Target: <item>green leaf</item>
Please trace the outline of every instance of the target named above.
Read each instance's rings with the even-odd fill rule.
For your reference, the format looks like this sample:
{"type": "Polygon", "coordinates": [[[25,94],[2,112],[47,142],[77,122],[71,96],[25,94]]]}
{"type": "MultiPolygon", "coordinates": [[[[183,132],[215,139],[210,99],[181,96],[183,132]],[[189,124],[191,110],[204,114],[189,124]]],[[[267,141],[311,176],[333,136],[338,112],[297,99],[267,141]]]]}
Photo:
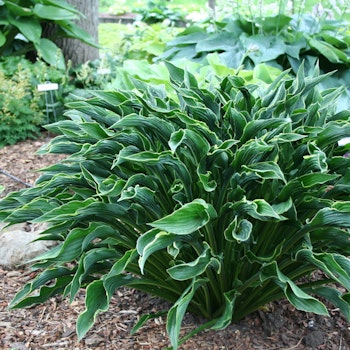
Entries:
{"type": "Polygon", "coordinates": [[[172,134],[169,143],[170,149],[174,154],[178,148],[182,146],[187,150],[187,153],[190,153],[194,159],[196,159],[198,163],[202,158],[206,156],[210,148],[210,145],[207,140],[198,133],[188,129],[180,129],[172,134]]]}
{"type": "Polygon", "coordinates": [[[246,200],[248,199],[244,199],[232,205],[232,208],[240,212],[245,213],[256,219],[260,220],[265,221],[269,220],[270,218],[274,218],[278,220],[285,220],[285,218],[278,214],[270,204],[263,199],[256,199],[252,201],[246,200]]]}
{"type": "Polygon", "coordinates": [[[86,290],[85,305],[85,311],[80,314],[77,320],[76,328],[79,341],[80,341],[91,328],[95,322],[97,315],[101,312],[108,310],[108,302],[105,288],[102,280],[96,280],[89,284],[86,290]]]}
{"type": "Polygon", "coordinates": [[[198,84],[193,74],[189,73],[189,72],[178,67],[169,62],[165,61],[165,64],[169,72],[170,77],[173,82],[179,86],[181,86],[184,82],[186,87],[191,88],[197,88],[198,84]]]}
{"type": "MultiPolygon", "coordinates": [[[[32,11],[29,7],[21,6],[15,3],[10,1],[6,1],[6,5],[5,3],[0,4],[1,5],[5,5],[11,14],[15,15],[16,16],[25,17],[32,16],[33,12],[32,11]]],[[[32,19],[33,20],[34,20],[33,16],[32,19]]],[[[23,19],[22,17],[21,21],[23,19]]]]}
{"type": "Polygon", "coordinates": [[[334,227],[343,227],[350,228],[350,221],[349,208],[345,211],[340,211],[335,208],[324,208],[319,210],[309,223],[306,224],[303,231],[309,231],[313,230],[317,228],[329,226],[334,227]]]}
{"type": "Polygon", "coordinates": [[[110,259],[115,259],[116,255],[116,249],[100,248],[96,248],[94,249],[90,249],[86,254],[82,254],[78,264],[78,268],[75,274],[69,287],[65,292],[70,294],[70,302],[74,302],[73,301],[79,290],[81,288],[85,278],[89,276],[89,274],[95,267],[99,262],[104,261],[110,259]]]}
{"type": "Polygon", "coordinates": [[[282,171],[277,163],[273,162],[259,162],[261,163],[250,164],[249,166],[243,165],[243,169],[245,169],[252,172],[258,176],[263,179],[277,179],[282,181],[286,184],[286,180],[282,171]]]}
{"type": "Polygon", "coordinates": [[[237,297],[237,291],[233,290],[226,292],[224,294],[225,305],[224,310],[222,314],[216,321],[214,325],[210,327],[211,329],[218,330],[224,329],[230,325],[232,321],[232,316],[234,312],[234,308],[237,297]]]}
{"type": "Polygon", "coordinates": [[[178,240],[179,240],[179,236],[172,233],[165,232],[158,229],[152,229],[140,236],[137,241],[137,250],[140,256],[139,262],[139,266],[142,274],[143,272],[146,261],[150,255],[157,251],[165,248],[171,245],[178,240]]]}
{"type": "Polygon", "coordinates": [[[283,289],[285,295],[289,301],[296,309],[307,312],[310,312],[322,315],[329,315],[325,305],[313,297],[306,293],[300,288],[289,278],[280,271],[275,260],[274,262],[267,264],[262,268],[260,276],[262,283],[269,279],[273,279],[275,283],[283,289]]]}
{"type": "Polygon", "coordinates": [[[349,300],[343,297],[342,293],[338,290],[334,288],[328,287],[312,287],[311,289],[310,287],[310,292],[324,298],[329,301],[335,306],[341,310],[341,311],[345,316],[347,320],[350,320],[350,305],[349,300]]]}
{"type": "Polygon", "coordinates": [[[30,17],[31,18],[21,17],[20,19],[16,19],[11,17],[9,20],[12,25],[16,26],[19,30],[28,40],[33,42],[39,45],[42,32],[42,28],[40,22],[34,18],[30,17]]]}
{"type": "Polygon", "coordinates": [[[59,207],[47,212],[39,218],[34,221],[39,222],[46,222],[44,221],[57,222],[67,220],[75,220],[87,218],[94,218],[99,217],[103,218],[103,216],[108,217],[112,221],[116,219],[116,218],[125,214],[125,210],[122,205],[116,204],[112,204],[99,202],[92,198],[90,198],[83,201],[70,201],[66,203],[59,207]]]}
{"type": "Polygon", "coordinates": [[[255,65],[273,60],[284,54],[286,51],[286,46],[283,40],[279,37],[259,34],[260,35],[254,35],[250,37],[244,37],[242,40],[247,51],[248,57],[252,59],[255,65]]]}
{"type": "Polygon", "coordinates": [[[96,47],[100,47],[96,43],[94,38],[87,32],[78,26],[74,23],[69,21],[65,21],[61,20],[60,23],[60,28],[68,37],[72,38],[76,38],[81,41],[87,44],[96,47]]]}
{"type": "Polygon", "coordinates": [[[296,256],[297,259],[304,260],[308,261],[316,266],[326,273],[329,277],[338,282],[342,285],[348,290],[350,290],[350,259],[346,258],[346,257],[339,254],[331,253],[315,253],[308,249],[303,249],[298,252],[296,256]]]}
{"type": "MultiPolygon", "coordinates": [[[[32,305],[33,303],[33,299],[31,299],[27,299],[35,290],[40,289],[44,286],[49,282],[58,278],[71,275],[71,271],[65,267],[56,267],[47,269],[36,276],[34,280],[26,284],[23,289],[18,292],[13,299],[10,304],[10,308],[16,308],[32,305]],[[29,305],[26,305],[27,301],[29,300],[29,305]]],[[[48,289],[44,290],[42,294],[39,295],[39,299],[35,299],[34,301],[42,302],[44,297],[48,298],[52,295],[51,291],[55,292],[56,288],[55,286],[52,290],[48,289]]],[[[57,286],[60,289],[62,286],[59,282],[57,286]]]]}
{"type": "Polygon", "coordinates": [[[170,340],[174,350],[177,350],[178,346],[178,339],[180,332],[182,321],[188,306],[192,299],[197,289],[207,281],[203,279],[193,279],[191,285],[189,285],[180,297],[168,312],[166,328],[169,335],[170,340]]]}
{"type": "Polygon", "coordinates": [[[207,224],[210,220],[215,218],[217,215],[214,208],[201,199],[195,199],[193,202],[185,204],[180,208],[172,213],[160,219],[150,223],[151,226],[167,232],[172,233],[179,235],[187,235],[192,233],[196,231],[207,224]]]}
{"type": "Polygon", "coordinates": [[[253,70],[253,77],[266,83],[271,83],[281,74],[281,70],[277,68],[268,65],[264,63],[262,63],[256,65],[253,70]]]}
{"type": "Polygon", "coordinates": [[[225,238],[229,241],[233,242],[237,241],[238,243],[245,242],[249,240],[252,232],[253,226],[251,222],[246,219],[238,220],[237,216],[235,216],[235,217],[224,231],[225,238]]]}
{"type": "Polygon", "coordinates": [[[63,55],[60,49],[53,42],[48,39],[44,38],[41,38],[38,42],[34,42],[35,47],[38,52],[38,55],[44,60],[51,65],[58,68],[59,69],[65,69],[65,63],[63,55]]]}
{"type": "Polygon", "coordinates": [[[21,301],[16,304],[13,308],[23,308],[28,307],[39,304],[42,304],[51,298],[58,294],[62,294],[65,288],[72,279],[72,276],[62,276],[56,280],[48,286],[45,285],[40,288],[39,294],[31,295],[27,297],[21,301]]]}
{"type": "Polygon", "coordinates": [[[330,62],[335,63],[349,62],[349,57],[342,51],[336,48],[332,45],[326,42],[321,41],[314,38],[311,38],[309,41],[310,46],[314,48],[330,61],[330,62]]]}
{"type": "Polygon", "coordinates": [[[191,262],[187,263],[177,264],[171,268],[167,269],[167,271],[171,278],[176,280],[181,281],[187,280],[198,276],[204,273],[209,266],[214,266],[219,273],[220,267],[220,262],[217,258],[213,257],[211,250],[209,245],[204,242],[204,249],[202,253],[198,258],[191,262]]]}
{"type": "Polygon", "coordinates": [[[77,14],[66,9],[61,7],[48,5],[44,5],[39,3],[36,3],[33,9],[33,13],[40,18],[57,21],[60,20],[66,21],[69,20],[73,20],[78,19],[78,18],[77,14]]]}
{"type": "Polygon", "coordinates": [[[81,15],[81,13],[73,6],[69,3],[63,0],[45,0],[44,3],[50,5],[64,9],[70,12],[74,13],[78,15],[81,15]]]}

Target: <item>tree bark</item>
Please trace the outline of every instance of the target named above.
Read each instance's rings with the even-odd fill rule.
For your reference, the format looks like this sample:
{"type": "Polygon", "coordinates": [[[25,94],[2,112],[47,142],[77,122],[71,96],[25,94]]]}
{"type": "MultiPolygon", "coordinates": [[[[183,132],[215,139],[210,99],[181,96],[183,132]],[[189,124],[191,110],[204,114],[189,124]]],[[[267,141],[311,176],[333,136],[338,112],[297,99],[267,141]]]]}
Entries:
{"type": "MultiPolygon", "coordinates": [[[[72,62],[72,66],[75,67],[83,63],[99,58],[99,52],[98,48],[86,44],[76,39],[65,38],[59,40],[58,45],[61,48],[66,61],[70,60],[72,62]]],[[[82,13],[86,17],[82,17],[75,23],[87,32],[94,40],[97,45],[98,41],[98,16],[99,0],[65,0],[82,13]]]]}

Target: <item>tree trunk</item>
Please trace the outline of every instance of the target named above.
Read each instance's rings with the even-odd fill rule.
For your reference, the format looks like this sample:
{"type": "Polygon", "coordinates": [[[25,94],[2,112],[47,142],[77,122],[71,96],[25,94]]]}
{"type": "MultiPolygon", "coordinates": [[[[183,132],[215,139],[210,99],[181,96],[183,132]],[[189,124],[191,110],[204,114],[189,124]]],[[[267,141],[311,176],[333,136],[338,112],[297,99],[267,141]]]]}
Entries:
{"type": "MultiPolygon", "coordinates": [[[[85,62],[97,59],[99,56],[99,50],[76,39],[65,38],[60,40],[57,44],[61,48],[66,61],[71,60],[73,68],[74,67],[85,62]]],[[[82,13],[86,18],[82,17],[75,23],[87,32],[95,41],[97,45],[98,41],[98,16],[99,0],[65,0],[82,13]]]]}

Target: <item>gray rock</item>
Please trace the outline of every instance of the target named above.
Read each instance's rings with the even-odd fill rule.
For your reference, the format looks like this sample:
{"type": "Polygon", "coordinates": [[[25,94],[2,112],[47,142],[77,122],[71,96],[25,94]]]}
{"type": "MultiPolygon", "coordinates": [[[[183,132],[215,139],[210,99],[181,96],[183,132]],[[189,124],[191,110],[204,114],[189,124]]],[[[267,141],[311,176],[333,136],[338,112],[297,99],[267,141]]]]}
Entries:
{"type": "Polygon", "coordinates": [[[44,230],[44,226],[37,227],[29,232],[25,230],[25,225],[15,225],[4,228],[5,224],[0,224],[0,265],[8,267],[13,267],[25,264],[31,259],[40,254],[48,250],[51,242],[41,241],[34,242],[32,241],[38,238],[38,233],[44,230]]]}

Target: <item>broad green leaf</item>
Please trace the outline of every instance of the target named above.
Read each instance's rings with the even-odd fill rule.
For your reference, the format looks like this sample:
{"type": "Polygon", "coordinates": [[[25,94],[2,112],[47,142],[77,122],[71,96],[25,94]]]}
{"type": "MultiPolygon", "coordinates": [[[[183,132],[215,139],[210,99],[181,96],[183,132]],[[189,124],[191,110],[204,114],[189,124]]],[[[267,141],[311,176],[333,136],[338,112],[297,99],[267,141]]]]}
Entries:
{"type": "Polygon", "coordinates": [[[109,278],[105,280],[95,280],[89,284],[86,290],[85,305],[85,310],[79,316],[77,320],[76,328],[79,340],[81,340],[91,328],[94,324],[99,313],[107,311],[109,307],[110,300],[115,290],[120,287],[125,285],[126,286],[133,283],[136,279],[132,276],[128,276],[116,275],[109,278]]]}
{"type": "Polygon", "coordinates": [[[76,220],[86,218],[102,218],[109,219],[106,221],[114,221],[119,217],[125,214],[125,210],[123,206],[118,204],[105,203],[99,202],[91,198],[84,201],[70,201],[65,204],[50,211],[46,213],[39,218],[34,221],[39,222],[43,222],[47,221],[54,222],[68,220],[76,220]]]}
{"type": "Polygon", "coordinates": [[[42,38],[36,42],[34,42],[35,47],[38,52],[38,55],[44,60],[51,65],[60,69],[64,69],[65,67],[65,63],[62,52],[61,51],[53,42],[48,39],[44,38],[42,38]]]}
{"type": "Polygon", "coordinates": [[[258,80],[260,80],[268,84],[272,83],[281,73],[281,70],[277,68],[268,65],[264,63],[262,63],[256,65],[253,70],[253,77],[258,80]]]}
{"type": "Polygon", "coordinates": [[[39,21],[34,18],[30,17],[32,18],[21,17],[20,19],[10,18],[10,23],[18,28],[21,33],[30,41],[35,42],[33,43],[39,44],[42,32],[42,29],[39,21]]]}
{"type": "Polygon", "coordinates": [[[323,208],[317,212],[315,216],[310,220],[310,222],[305,225],[303,231],[311,231],[318,228],[323,227],[329,226],[334,227],[343,227],[350,228],[350,218],[349,211],[340,211],[335,208],[323,208]]]}
{"type": "Polygon", "coordinates": [[[151,223],[150,225],[161,230],[179,235],[185,235],[190,234],[196,231],[207,224],[210,220],[214,219],[217,215],[214,208],[201,199],[195,199],[195,200],[182,206],[182,207],[173,212],[173,213],[151,223]]]}
{"type": "Polygon", "coordinates": [[[312,287],[314,288],[310,288],[310,292],[315,294],[331,302],[334,306],[338,307],[345,316],[347,320],[350,320],[350,304],[349,302],[340,291],[334,288],[328,287],[312,287]]]}
{"type": "Polygon", "coordinates": [[[318,185],[333,181],[340,177],[338,176],[340,175],[332,174],[318,173],[315,173],[311,174],[306,174],[299,177],[298,180],[302,185],[305,188],[310,188],[316,185],[318,185]]]}
{"type": "Polygon", "coordinates": [[[67,285],[72,279],[72,276],[63,276],[56,279],[53,284],[47,285],[43,285],[40,289],[38,294],[28,296],[24,299],[12,307],[14,308],[22,308],[29,307],[34,305],[41,304],[45,302],[56,295],[62,293],[67,285]]]}
{"type": "Polygon", "coordinates": [[[266,280],[273,279],[276,284],[282,288],[286,296],[289,301],[296,309],[307,312],[310,312],[322,315],[328,315],[328,312],[324,304],[319,301],[315,298],[306,293],[300,288],[289,278],[280,271],[278,267],[276,261],[271,263],[267,264],[262,268],[260,276],[262,282],[265,282],[266,280]]]}
{"type": "Polygon", "coordinates": [[[328,124],[318,136],[317,143],[320,147],[324,147],[332,144],[336,145],[339,140],[346,137],[350,137],[350,125],[345,123],[345,125],[335,122],[333,122],[328,124]]]}
{"type": "Polygon", "coordinates": [[[61,8],[76,14],[79,15],[81,14],[76,8],[69,3],[63,0],[44,0],[44,4],[46,4],[61,8]]]}
{"type": "Polygon", "coordinates": [[[200,183],[207,192],[211,192],[215,190],[217,187],[217,183],[212,177],[212,172],[207,171],[205,174],[201,173],[200,173],[197,171],[200,181],[200,183]]]}
{"type": "Polygon", "coordinates": [[[284,14],[280,13],[278,15],[265,17],[259,17],[254,20],[261,26],[263,32],[272,32],[277,34],[280,31],[284,28],[289,25],[289,24],[292,20],[292,17],[290,17],[284,14]]]}
{"type": "Polygon", "coordinates": [[[94,137],[98,140],[107,138],[114,135],[114,132],[112,132],[107,129],[102,127],[99,123],[93,122],[85,122],[80,124],[80,126],[81,130],[85,132],[90,136],[94,137]]]}
{"type": "Polygon", "coordinates": [[[31,221],[36,219],[43,215],[47,211],[57,208],[58,204],[56,201],[46,199],[39,197],[34,199],[27,204],[22,206],[15,210],[13,210],[7,218],[8,222],[16,223],[19,222],[24,222],[23,220],[31,221]]]}
{"type": "Polygon", "coordinates": [[[122,127],[133,128],[143,128],[147,132],[154,132],[160,139],[164,139],[166,143],[169,139],[172,132],[174,132],[174,128],[172,124],[167,121],[157,117],[150,116],[146,117],[138,115],[132,114],[123,118],[115,124],[114,123],[113,127],[119,127],[124,128],[122,127]]]}
{"type": "Polygon", "coordinates": [[[330,61],[330,62],[335,63],[349,62],[349,57],[342,51],[336,48],[332,45],[326,42],[321,41],[314,38],[311,38],[309,41],[310,46],[314,48],[330,61]]]}
{"type": "Polygon", "coordinates": [[[229,51],[231,48],[236,46],[237,42],[237,37],[235,38],[232,34],[234,33],[228,33],[222,32],[218,34],[216,34],[198,42],[197,43],[195,47],[196,51],[196,52],[201,53],[199,52],[229,51]]]}
{"type": "Polygon", "coordinates": [[[251,58],[255,64],[255,65],[273,60],[284,54],[286,50],[286,46],[283,40],[280,37],[259,34],[248,37],[242,37],[241,41],[242,40],[246,49],[248,53],[249,58],[251,58]]]}
{"type": "Polygon", "coordinates": [[[99,47],[92,36],[87,32],[78,26],[73,22],[61,20],[60,23],[60,29],[64,32],[65,32],[68,37],[72,38],[76,38],[81,41],[87,44],[95,47],[99,47]]]}
{"type": "Polygon", "coordinates": [[[34,5],[33,12],[36,16],[45,19],[57,21],[61,20],[65,21],[70,20],[74,20],[78,18],[77,14],[68,10],[64,8],[50,5],[45,5],[38,3],[34,5]]]}
{"type": "MultiPolygon", "coordinates": [[[[23,6],[19,6],[19,5],[11,1],[6,1],[6,5],[5,3],[0,4],[1,5],[5,5],[10,12],[12,14],[16,16],[25,17],[32,16],[33,12],[32,12],[31,8],[23,6]]],[[[33,16],[31,19],[34,20],[33,16]]],[[[22,17],[21,21],[23,19],[22,17]]]]}
{"type": "Polygon", "coordinates": [[[308,249],[303,249],[298,252],[296,257],[302,261],[304,260],[308,261],[316,266],[326,273],[329,277],[338,282],[342,285],[348,290],[350,290],[350,259],[346,258],[346,257],[339,254],[331,253],[314,253],[308,249]]]}
{"type": "Polygon", "coordinates": [[[136,249],[131,249],[126,252],[123,257],[122,257],[116,261],[108,273],[104,276],[105,281],[109,278],[116,276],[121,274],[127,269],[128,265],[134,261],[138,255],[138,253],[136,249]]]}
{"type": "Polygon", "coordinates": [[[171,80],[176,84],[180,86],[184,83],[186,83],[186,87],[191,88],[197,88],[198,84],[196,79],[193,74],[176,66],[171,63],[166,61],[165,64],[169,72],[171,80]]]}
{"type": "Polygon", "coordinates": [[[194,26],[190,26],[192,27],[187,28],[178,36],[167,44],[170,46],[174,46],[180,44],[182,45],[187,44],[194,44],[205,38],[206,38],[206,34],[205,34],[203,29],[199,27],[194,26]]]}
{"type": "Polygon", "coordinates": [[[188,129],[180,129],[172,134],[169,143],[170,149],[175,153],[178,148],[181,147],[185,149],[183,152],[190,153],[194,159],[196,159],[198,163],[202,158],[206,156],[210,148],[210,145],[207,140],[198,133],[188,129]]]}

